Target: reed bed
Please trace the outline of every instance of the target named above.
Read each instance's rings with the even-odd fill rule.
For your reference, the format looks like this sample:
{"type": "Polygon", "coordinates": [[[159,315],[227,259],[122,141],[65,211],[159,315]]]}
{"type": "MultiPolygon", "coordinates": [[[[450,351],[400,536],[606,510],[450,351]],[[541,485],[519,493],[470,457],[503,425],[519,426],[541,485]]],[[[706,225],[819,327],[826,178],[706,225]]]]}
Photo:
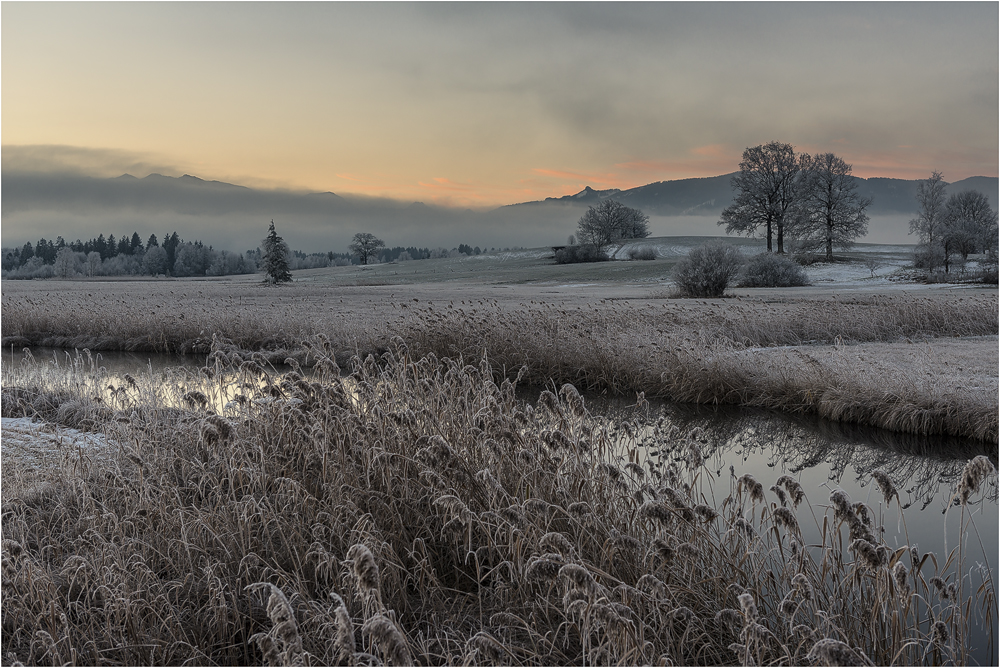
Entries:
{"type": "Polygon", "coordinates": [[[907,295],[788,299],[780,302],[756,300],[656,300],[627,303],[549,302],[524,299],[449,299],[462,293],[441,289],[439,306],[405,298],[405,287],[400,285],[400,296],[296,286],[283,291],[259,287],[182,283],[174,291],[155,284],[85,287],[47,293],[17,285],[3,296],[2,338],[4,348],[25,346],[174,353],[209,352],[214,334],[245,350],[301,354],[298,343],[311,336],[324,333],[342,355],[364,355],[386,346],[390,337],[404,336],[410,328],[433,322],[445,314],[470,317],[486,312],[500,320],[523,314],[558,321],[565,328],[584,328],[622,332],[634,321],[645,320],[657,326],[646,333],[652,345],[668,334],[708,343],[753,347],[831,342],[862,342],[996,334],[1000,325],[996,295],[918,297],[907,295]]]}
{"type": "MultiPolygon", "coordinates": [[[[2,652],[4,664],[533,665],[968,664],[970,626],[993,628],[996,602],[993,572],[964,565],[961,548],[938,555],[883,544],[880,523],[904,520],[890,477],[876,473],[885,504],[854,503],[842,492],[811,500],[792,476],[760,481],[734,471],[707,470],[697,433],[683,433],[666,423],[612,422],[593,416],[573,384],[541,392],[534,406],[518,400],[516,392],[531,370],[498,368],[488,359],[417,355],[398,337],[380,357],[355,358],[344,377],[329,341],[317,337],[304,345],[314,371],[273,376],[263,358],[216,346],[199,376],[186,378],[186,408],[170,405],[140,377],[115,388],[115,400],[94,407],[88,393],[68,387],[50,403],[76,402],[94,412],[94,424],[119,451],[113,462],[96,464],[79,451],[50,483],[3,501],[2,652]],[[801,537],[805,524],[815,525],[820,541],[807,544],[801,537]]],[[[968,464],[951,508],[974,535],[971,507],[996,472],[985,457],[968,464]]],[[[32,411],[39,389],[4,387],[3,414],[32,411]]]]}
{"type": "Polygon", "coordinates": [[[568,382],[586,390],[664,398],[682,402],[743,404],[803,413],[910,433],[958,436],[997,442],[1000,429],[995,391],[927,382],[922,368],[891,371],[858,366],[853,360],[822,359],[800,352],[762,354],[760,348],[825,343],[926,340],[938,337],[994,335],[998,332],[998,303],[995,294],[945,298],[902,295],[790,300],[779,304],[746,300],[575,303],[451,300],[446,304],[378,298],[331,297],[331,291],[307,286],[280,293],[246,285],[227,295],[217,286],[189,284],[186,292],[144,299],[122,287],[102,298],[100,292],[30,293],[14,298],[4,297],[3,344],[14,350],[26,345],[168,352],[209,352],[214,342],[246,356],[259,352],[273,365],[289,358],[307,365],[310,356],[299,342],[322,333],[332,343],[335,359],[344,366],[352,356],[381,355],[394,335],[403,338],[417,353],[477,359],[486,353],[495,367],[509,372],[527,366],[528,382],[539,385],[568,382]]]}
{"type": "MultiPolygon", "coordinates": [[[[796,350],[765,350],[747,347],[752,341],[747,334],[757,321],[738,321],[744,334],[738,334],[725,317],[716,325],[702,316],[700,330],[692,326],[673,327],[638,310],[612,309],[591,313],[548,307],[532,312],[498,313],[491,309],[452,312],[427,310],[405,338],[415,350],[443,355],[474,357],[487,354],[495,366],[508,369],[526,368],[531,383],[568,382],[589,391],[634,394],[683,402],[756,406],[798,413],[811,413],[833,420],[858,423],[906,433],[960,436],[992,442],[998,442],[997,389],[974,389],[963,383],[951,385],[929,381],[922,367],[889,369],[861,363],[840,346],[841,354],[823,358],[796,350]]],[[[920,310],[905,303],[896,311],[882,309],[887,329],[897,333],[908,329],[899,323],[920,310]]],[[[827,325],[844,319],[846,329],[865,318],[837,312],[827,325]]],[[[762,314],[760,320],[780,329],[781,310],[775,310],[771,319],[762,314]]],[[[979,323],[984,329],[995,314],[982,313],[979,323]]],[[[820,321],[823,307],[817,306],[814,320],[820,321]]],[[[979,332],[967,322],[959,329],[979,332]]],[[[818,336],[821,332],[814,328],[803,335],[818,336]]],[[[911,325],[921,319],[913,315],[911,325]]],[[[810,321],[803,314],[802,325],[810,321]]]]}

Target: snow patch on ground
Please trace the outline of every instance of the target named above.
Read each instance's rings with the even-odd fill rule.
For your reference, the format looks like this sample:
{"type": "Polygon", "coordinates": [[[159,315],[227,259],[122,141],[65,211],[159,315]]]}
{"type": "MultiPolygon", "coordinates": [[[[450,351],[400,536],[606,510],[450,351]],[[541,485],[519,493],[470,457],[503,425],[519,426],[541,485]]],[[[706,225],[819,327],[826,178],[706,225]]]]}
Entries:
{"type": "Polygon", "coordinates": [[[832,283],[840,285],[845,284],[853,284],[873,287],[892,283],[890,277],[905,266],[911,264],[905,260],[886,260],[884,264],[876,267],[874,277],[869,269],[862,264],[838,262],[832,263],[817,263],[804,267],[810,281],[814,284],[832,283]]]}
{"type": "Polygon", "coordinates": [[[109,444],[104,434],[91,433],[25,418],[3,417],[0,426],[0,456],[3,462],[4,478],[10,473],[22,473],[34,470],[49,469],[60,466],[66,454],[84,454],[91,457],[107,452],[109,444]]]}

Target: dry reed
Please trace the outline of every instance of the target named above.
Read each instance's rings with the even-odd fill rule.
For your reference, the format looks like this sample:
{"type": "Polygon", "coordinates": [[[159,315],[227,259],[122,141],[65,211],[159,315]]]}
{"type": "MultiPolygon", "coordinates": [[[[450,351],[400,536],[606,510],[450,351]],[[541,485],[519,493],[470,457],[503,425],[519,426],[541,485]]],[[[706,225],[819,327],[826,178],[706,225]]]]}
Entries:
{"type": "MultiPolygon", "coordinates": [[[[577,388],[701,403],[731,403],[818,414],[823,417],[911,433],[955,435],[996,442],[1000,431],[995,391],[929,384],[920,369],[886,371],[861,364],[853,357],[822,359],[799,352],[759,351],[764,347],[827,343],[919,340],[937,337],[994,335],[998,332],[997,297],[984,295],[945,299],[902,295],[790,300],[780,304],[729,300],[710,308],[673,303],[632,306],[615,303],[571,307],[545,303],[501,303],[489,300],[448,307],[377,300],[330,304],[329,291],[304,285],[281,295],[252,286],[225,287],[203,284],[143,284],[141,288],[125,285],[45,294],[17,285],[13,295],[3,294],[3,345],[173,352],[204,352],[225,345],[229,353],[249,357],[254,350],[272,365],[289,359],[312,364],[318,359],[300,342],[321,333],[327,336],[333,351],[320,357],[342,367],[352,355],[383,354],[394,335],[405,338],[415,354],[475,358],[486,352],[496,368],[537,386],[571,384],[577,388]],[[159,289],[156,299],[146,292],[159,289]]],[[[571,411],[587,410],[571,396],[571,411]]]]}
{"type": "MultiPolygon", "coordinates": [[[[543,399],[547,410],[531,410],[489,362],[419,356],[397,339],[381,358],[354,359],[349,377],[341,377],[327,355],[309,380],[294,372],[262,381],[258,369],[220,349],[200,376],[207,406],[171,407],[142,379],[92,420],[121,451],[109,464],[70,461],[48,486],[5,498],[3,508],[3,655],[26,663],[151,664],[293,664],[494,662],[509,665],[802,663],[808,660],[916,664],[927,658],[960,664],[968,659],[966,603],[996,599],[991,575],[967,597],[946,582],[965,572],[960,557],[932,572],[927,558],[908,568],[902,615],[885,599],[891,585],[902,591],[898,561],[877,538],[878,528],[866,507],[838,494],[825,519],[821,544],[801,546],[795,558],[787,548],[806,515],[765,503],[760,481],[732,475],[726,499],[687,438],[670,428],[653,426],[651,445],[680,454],[676,461],[650,461],[642,477],[627,466],[638,430],[591,416],[571,387],[543,399]],[[223,407],[224,388],[236,385],[247,399],[223,407]],[[329,593],[339,574],[345,598],[329,593]],[[933,600],[928,590],[939,583],[945,595],[933,600]]],[[[45,399],[53,404],[89,402],[84,385],[45,399]]],[[[969,472],[967,503],[993,471],[969,472]]],[[[793,498],[804,491],[779,480],[793,498]]]]}

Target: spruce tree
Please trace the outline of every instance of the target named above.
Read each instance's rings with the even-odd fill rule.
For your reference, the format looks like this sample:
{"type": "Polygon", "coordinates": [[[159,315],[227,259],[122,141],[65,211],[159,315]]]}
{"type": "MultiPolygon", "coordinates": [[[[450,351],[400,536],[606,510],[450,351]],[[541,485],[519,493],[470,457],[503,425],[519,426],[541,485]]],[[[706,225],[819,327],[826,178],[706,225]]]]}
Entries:
{"type": "Polygon", "coordinates": [[[289,248],[282,238],[276,234],[273,219],[269,227],[268,235],[263,241],[262,258],[268,282],[274,283],[291,282],[292,278],[289,269],[288,262],[289,248]]]}

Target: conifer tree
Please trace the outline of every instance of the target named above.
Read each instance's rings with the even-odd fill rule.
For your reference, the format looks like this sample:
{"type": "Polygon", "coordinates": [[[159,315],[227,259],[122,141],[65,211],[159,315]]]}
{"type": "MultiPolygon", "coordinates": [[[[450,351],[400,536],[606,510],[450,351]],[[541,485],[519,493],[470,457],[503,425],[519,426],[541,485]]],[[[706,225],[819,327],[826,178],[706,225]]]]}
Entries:
{"type": "Polygon", "coordinates": [[[288,261],[289,248],[286,242],[276,234],[274,223],[272,219],[269,228],[269,232],[262,244],[262,259],[268,282],[275,283],[292,282],[288,261]]]}

